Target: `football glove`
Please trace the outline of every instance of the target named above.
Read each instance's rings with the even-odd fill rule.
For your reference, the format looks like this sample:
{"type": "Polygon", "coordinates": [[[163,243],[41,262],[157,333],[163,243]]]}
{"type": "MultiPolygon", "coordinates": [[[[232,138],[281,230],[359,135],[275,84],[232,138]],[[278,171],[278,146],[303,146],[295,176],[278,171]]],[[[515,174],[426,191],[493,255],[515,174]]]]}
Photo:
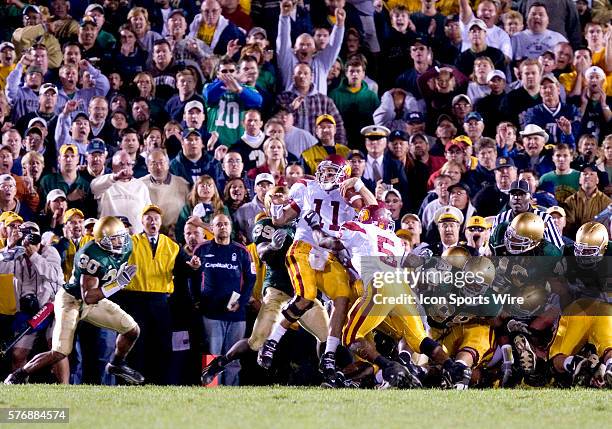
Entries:
{"type": "Polygon", "coordinates": [[[101,291],[104,297],[107,298],[126,287],[130,283],[131,279],[135,276],[137,269],[137,265],[132,265],[124,264],[120,269],[117,275],[116,280],[106,285],[101,287],[101,291]]]}
{"type": "Polygon", "coordinates": [[[274,232],[272,239],[269,245],[269,248],[273,250],[277,250],[281,249],[284,243],[287,236],[287,231],[283,229],[279,229],[274,232]]]}
{"type": "Polygon", "coordinates": [[[303,217],[304,220],[313,230],[318,229],[322,229],[321,220],[321,219],[320,215],[316,212],[311,210],[311,211],[306,212],[303,217]]]}

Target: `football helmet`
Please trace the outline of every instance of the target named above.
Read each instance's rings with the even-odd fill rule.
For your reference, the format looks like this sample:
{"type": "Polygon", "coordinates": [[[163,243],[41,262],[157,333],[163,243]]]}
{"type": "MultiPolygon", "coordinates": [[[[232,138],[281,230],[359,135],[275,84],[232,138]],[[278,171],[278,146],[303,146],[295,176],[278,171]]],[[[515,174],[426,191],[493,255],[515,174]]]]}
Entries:
{"type": "Polygon", "coordinates": [[[468,249],[462,246],[452,246],[446,249],[442,254],[442,259],[452,265],[453,268],[459,269],[463,268],[470,257],[470,253],[468,249]]]}
{"type": "Polygon", "coordinates": [[[471,297],[481,295],[492,285],[495,278],[495,267],[489,258],[482,256],[477,256],[469,259],[464,265],[463,270],[466,273],[473,273],[473,281],[465,280],[465,284],[462,289],[462,295],[471,297]]]}
{"type": "Polygon", "coordinates": [[[395,227],[395,223],[393,219],[390,211],[383,205],[370,205],[361,209],[358,215],[358,221],[365,224],[373,224],[384,230],[394,231],[395,227]]]}
{"type": "Polygon", "coordinates": [[[323,190],[330,191],[340,185],[344,181],[351,177],[351,169],[350,165],[342,156],[334,154],[335,155],[330,155],[318,164],[315,176],[317,181],[323,190]]]}
{"type": "Polygon", "coordinates": [[[98,220],[94,226],[93,233],[94,239],[101,248],[109,252],[116,254],[121,254],[127,251],[129,247],[130,239],[129,233],[122,222],[117,218],[113,216],[104,216],[98,220]]]}
{"type": "Polygon", "coordinates": [[[576,240],[574,246],[574,254],[578,257],[596,257],[603,256],[607,249],[609,239],[608,232],[603,224],[591,221],[586,223],[580,227],[576,234],[576,240]]]}
{"type": "Polygon", "coordinates": [[[504,244],[508,252],[514,255],[521,254],[531,250],[538,246],[543,239],[545,226],[541,217],[531,212],[527,212],[517,215],[512,221],[505,232],[504,239],[504,244]]]}

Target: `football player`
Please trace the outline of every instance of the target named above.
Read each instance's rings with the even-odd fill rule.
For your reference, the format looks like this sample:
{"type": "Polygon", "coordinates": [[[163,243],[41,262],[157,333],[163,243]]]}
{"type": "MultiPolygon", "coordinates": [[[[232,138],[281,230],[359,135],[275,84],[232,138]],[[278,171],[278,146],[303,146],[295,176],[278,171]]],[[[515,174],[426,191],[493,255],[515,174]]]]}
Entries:
{"type": "MultiPolygon", "coordinates": [[[[251,334],[249,338],[238,341],[225,355],[216,357],[202,372],[202,383],[206,385],[211,383],[216,375],[222,372],[227,364],[240,357],[251,350],[258,351],[270,334],[274,325],[282,318],[281,309],[293,296],[294,292],[285,262],[285,256],[294,239],[296,226],[294,221],[282,226],[275,226],[270,217],[270,208],[272,204],[285,205],[288,201],[288,190],[283,187],[275,187],[267,192],[264,202],[266,215],[255,223],[253,230],[253,240],[257,247],[257,253],[264,262],[266,267],[263,283],[263,300],[251,334]]],[[[299,322],[304,328],[315,336],[320,343],[324,343],[327,339],[329,324],[329,319],[327,313],[319,301],[315,299],[312,308],[305,312],[299,322]]]]}
{"type": "MultiPolygon", "coordinates": [[[[497,270],[494,287],[497,293],[506,293],[515,298],[522,297],[522,303],[515,301],[504,306],[504,310],[496,322],[496,336],[500,346],[511,343],[518,358],[512,381],[508,385],[519,383],[522,377],[529,385],[542,385],[546,383],[547,373],[544,362],[559,314],[559,296],[553,291],[556,281],[555,268],[562,253],[556,246],[544,239],[545,221],[535,213],[526,212],[518,214],[510,223],[504,222],[499,224],[493,232],[491,240],[492,253],[497,257],[497,270]]],[[[508,380],[509,374],[503,375],[508,380]]]]}
{"type": "Polygon", "coordinates": [[[612,255],[612,245],[609,241],[608,233],[603,223],[589,222],[580,227],[576,235],[576,243],[564,249],[565,277],[573,294],[571,301],[564,309],[555,337],[549,352],[551,366],[557,383],[564,386],[579,385],[602,387],[606,384],[612,388],[612,306],[605,295],[609,274],[609,260],[603,260],[612,255]],[[588,343],[595,349],[586,356],[581,356],[577,353],[588,343]]]}
{"type": "Polygon", "coordinates": [[[34,356],[25,366],[15,371],[6,378],[5,384],[16,384],[26,382],[29,375],[60,360],[69,355],[73,347],[74,335],[79,321],[83,320],[98,326],[118,331],[115,351],[111,360],[106,366],[107,372],[123,379],[130,384],[143,384],[145,379],[138,372],[127,366],[125,359],[140,334],[139,327],[133,318],[108,298],[127,286],[136,273],[136,266],[126,264],[132,252],[132,244],[129,233],[120,220],[110,215],[98,220],[94,227],[94,240],[89,242],[77,251],[71,278],[55,296],[55,325],[53,331],[51,350],[34,356]]]}
{"type": "Polygon", "coordinates": [[[354,296],[350,284],[349,273],[333,253],[319,245],[319,240],[329,237],[339,237],[340,225],[355,218],[356,212],[352,205],[361,204],[376,204],[376,199],[359,178],[350,178],[350,166],[345,159],[337,155],[331,155],[318,165],[314,181],[301,179],[290,188],[290,204],[284,206],[280,204],[273,204],[270,209],[274,225],[284,225],[298,218],[295,240],[289,248],[286,261],[295,295],[282,312],[284,317],[276,326],[258,353],[258,364],[265,368],[270,368],[277,345],[289,326],[300,319],[312,306],[319,290],[333,300],[333,309],[325,351],[321,357],[320,369],[325,379],[324,383],[331,386],[335,385],[337,376],[335,356],[350,303],[354,296]]]}
{"type": "Polygon", "coordinates": [[[499,313],[499,308],[489,299],[487,304],[485,299],[491,292],[490,288],[495,276],[495,267],[488,258],[481,256],[472,256],[468,249],[461,246],[453,246],[444,252],[441,259],[433,258],[424,266],[431,270],[443,274],[447,272],[456,273],[460,272],[471,273],[472,280],[466,282],[459,288],[458,283],[445,280],[448,276],[441,275],[440,281],[432,280],[434,273],[424,276],[425,281],[419,286],[423,296],[431,298],[423,306],[427,316],[431,337],[444,346],[449,356],[455,359],[451,367],[448,362],[443,368],[442,387],[461,389],[467,389],[471,382],[473,369],[492,351],[493,335],[491,320],[499,313]],[[450,300],[452,294],[466,298],[472,298],[475,305],[461,304],[453,304],[450,300]]]}
{"type": "Polygon", "coordinates": [[[419,351],[450,370],[453,364],[439,344],[428,336],[415,304],[399,303],[402,298],[412,295],[409,283],[395,282],[379,284],[375,276],[394,270],[408,264],[410,250],[406,248],[402,240],[393,233],[394,223],[389,210],[380,205],[366,207],[361,210],[357,220],[343,224],[337,245],[346,248],[351,256],[351,263],[360,276],[364,292],[355,302],[350,310],[348,320],[343,332],[343,343],[359,357],[378,366],[382,370],[383,384],[393,387],[410,386],[419,388],[422,384],[419,376],[423,372],[411,362],[410,354],[407,350],[400,352],[401,364],[388,359],[378,352],[374,343],[368,336],[376,329],[407,346],[412,351],[419,351]]]}

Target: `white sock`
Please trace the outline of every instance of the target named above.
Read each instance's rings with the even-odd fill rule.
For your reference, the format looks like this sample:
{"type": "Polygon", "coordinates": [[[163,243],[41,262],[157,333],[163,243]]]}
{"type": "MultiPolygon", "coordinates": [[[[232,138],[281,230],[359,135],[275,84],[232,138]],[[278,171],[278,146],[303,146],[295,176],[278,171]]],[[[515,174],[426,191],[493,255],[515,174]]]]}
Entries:
{"type": "Polygon", "coordinates": [[[506,344],[501,347],[501,351],[502,349],[504,363],[512,363],[514,362],[511,345],[510,344],[506,344]]]}
{"type": "Polygon", "coordinates": [[[279,323],[277,323],[274,328],[268,339],[274,340],[277,342],[281,341],[280,340],[286,332],[287,330],[279,323]]]}
{"type": "Polygon", "coordinates": [[[380,370],[376,372],[375,377],[376,383],[379,384],[383,383],[384,379],[383,380],[382,370],[380,370]]]}
{"type": "Polygon", "coordinates": [[[340,339],[336,337],[328,336],[326,343],[325,353],[330,352],[335,353],[340,343],[340,339]]]}
{"type": "Polygon", "coordinates": [[[456,362],[461,364],[467,367],[469,367],[469,366],[465,361],[461,360],[456,360],[456,362]]]}
{"type": "Polygon", "coordinates": [[[565,369],[565,370],[569,372],[570,371],[569,366],[571,363],[573,359],[573,356],[567,356],[564,361],[563,366],[565,369]]]}

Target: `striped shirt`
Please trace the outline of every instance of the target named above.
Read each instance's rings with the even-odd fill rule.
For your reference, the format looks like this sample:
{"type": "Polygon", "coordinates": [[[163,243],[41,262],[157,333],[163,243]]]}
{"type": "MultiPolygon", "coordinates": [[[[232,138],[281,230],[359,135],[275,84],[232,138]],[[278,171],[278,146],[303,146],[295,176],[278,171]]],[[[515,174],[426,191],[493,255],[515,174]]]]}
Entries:
{"type": "MultiPolygon", "coordinates": [[[[544,235],[544,239],[550,242],[560,249],[564,244],[561,234],[554,223],[552,217],[547,213],[537,208],[530,208],[529,211],[537,215],[543,219],[545,226],[544,235]]],[[[492,229],[493,230],[500,224],[504,222],[511,222],[515,216],[511,208],[498,214],[495,218],[492,229]]]]}

